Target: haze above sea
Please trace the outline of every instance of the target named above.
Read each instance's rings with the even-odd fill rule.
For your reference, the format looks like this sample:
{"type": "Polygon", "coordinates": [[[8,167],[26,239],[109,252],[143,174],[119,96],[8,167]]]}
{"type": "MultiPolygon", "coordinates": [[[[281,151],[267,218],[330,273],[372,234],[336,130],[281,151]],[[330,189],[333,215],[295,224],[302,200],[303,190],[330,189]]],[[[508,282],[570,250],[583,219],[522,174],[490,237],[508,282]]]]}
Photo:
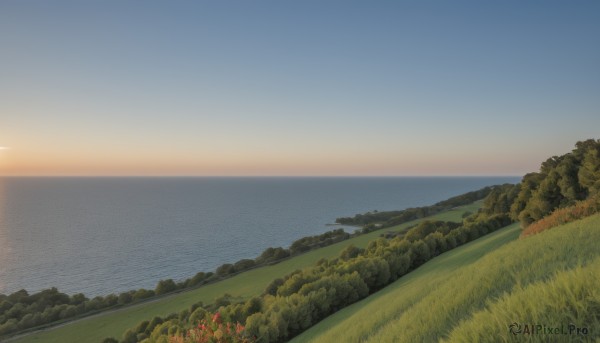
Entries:
{"type": "MultiPolygon", "coordinates": [[[[306,178],[274,177],[255,178],[181,177],[147,178],[135,177],[113,178],[5,178],[0,178],[0,293],[8,294],[23,288],[31,292],[52,287],[69,294],[81,292],[89,296],[103,295],[141,288],[153,289],[159,280],[170,278],[177,280],[188,278],[200,271],[212,271],[220,265],[258,256],[266,247],[288,246],[297,238],[319,234],[338,227],[325,225],[334,222],[336,218],[374,210],[398,210],[410,207],[430,205],[447,198],[490,185],[519,182],[519,177],[346,177],[306,178]]],[[[357,228],[344,227],[349,233],[357,228]]]]}

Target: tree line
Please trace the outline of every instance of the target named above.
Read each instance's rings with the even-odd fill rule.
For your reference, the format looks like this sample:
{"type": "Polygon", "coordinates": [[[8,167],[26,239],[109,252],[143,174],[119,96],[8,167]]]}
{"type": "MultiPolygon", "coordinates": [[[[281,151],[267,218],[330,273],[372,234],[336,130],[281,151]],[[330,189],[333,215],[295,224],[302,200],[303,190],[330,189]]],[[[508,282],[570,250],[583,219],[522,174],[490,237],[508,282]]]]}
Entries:
{"type": "Polygon", "coordinates": [[[363,231],[371,231],[375,229],[394,226],[414,220],[437,214],[455,207],[470,204],[478,200],[486,198],[497,186],[489,186],[478,190],[469,192],[453,197],[430,206],[419,207],[396,211],[373,211],[362,214],[357,214],[352,217],[342,217],[336,219],[336,223],[347,225],[363,226],[363,231]]]}
{"type": "Polygon", "coordinates": [[[471,241],[511,223],[510,217],[506,214],[476,214],[464,220],[463,224],[459,224],[440,221],[426,221],[410,229],[404,236],[391,239],[380,238],[370,242],[364,250],[351,245],[342,251],[338,257],[330,260],[322,259],[315,266],[292,272],[284,277],[273,280],[266,288],[262,295],[248,300],[226,304],[221,301],[221,306],[199,306],[160,319],[160,324],[149,330],[147,325],[139,325],[127,331],[119,342],[132,343],[147,340],[147,342],[167,342],[174,336],[183,337],[200,320],[207,320],[212,311],[218,311],[224,320],[231,323],[244,323],[246,338],[255,339],[261,342],[282,342],[288,340],[329,315],[377,291],[436,256],[444,252],[471,241]]]}

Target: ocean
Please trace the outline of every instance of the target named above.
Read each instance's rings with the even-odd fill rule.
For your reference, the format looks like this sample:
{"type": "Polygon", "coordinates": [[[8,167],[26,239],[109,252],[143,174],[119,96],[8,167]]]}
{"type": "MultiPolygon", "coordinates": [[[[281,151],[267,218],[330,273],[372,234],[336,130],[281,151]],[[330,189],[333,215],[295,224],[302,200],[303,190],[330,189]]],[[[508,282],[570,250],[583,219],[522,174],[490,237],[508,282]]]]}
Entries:
{"type": "MultiPolygon", "coordinates": [[[[153,289],[159,280],[170,278],[177,280],[188,278],[200,271],[213,271],[219,265],[257,256],[267,247],[288,246],[297,238],[319,234],[338,227],[325,225],[334,222],[336,218],[374,210],[394,210],[427,205],[489,185],[519,182],[518,177],[394,177],[370,178],[341,177],[305,178],[275,177],[254,178],[180,177],[147,178],[139,177],[107,178],[12,178],[0,178],[0,293],[6,294],[22,289],[33,292],[52,287],[69,294],[83,292],[87,297],[143,288],[153,289]]],[[[356,228],[344,227],[351,233],[356,228]]]]}

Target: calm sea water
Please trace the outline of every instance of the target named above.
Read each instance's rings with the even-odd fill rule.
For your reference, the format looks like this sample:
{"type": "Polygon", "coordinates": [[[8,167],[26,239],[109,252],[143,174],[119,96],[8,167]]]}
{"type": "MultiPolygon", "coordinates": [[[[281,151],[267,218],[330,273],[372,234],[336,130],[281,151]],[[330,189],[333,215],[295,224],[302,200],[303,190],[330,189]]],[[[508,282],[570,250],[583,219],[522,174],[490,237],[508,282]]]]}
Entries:
{"type": "Polygon", "coordinates": [[[65,293],[84,292],[88,297],[144,287],[152,289],[160,279],[172,278],[178,280],[192,276],[199,271],[211,271],[221,264],[258,256],[266,247],[287,246],[297,238],[318,234],[333,229],[324,225],[334,222],[335,218],[373,210],[393,210],[432,204],[446,198],[489,185],[519,181],[513,177],[462,177],[458,178],[0,178],[0,293],[8,293],[24,288],[31,292],[55,286],[65,293]]]}

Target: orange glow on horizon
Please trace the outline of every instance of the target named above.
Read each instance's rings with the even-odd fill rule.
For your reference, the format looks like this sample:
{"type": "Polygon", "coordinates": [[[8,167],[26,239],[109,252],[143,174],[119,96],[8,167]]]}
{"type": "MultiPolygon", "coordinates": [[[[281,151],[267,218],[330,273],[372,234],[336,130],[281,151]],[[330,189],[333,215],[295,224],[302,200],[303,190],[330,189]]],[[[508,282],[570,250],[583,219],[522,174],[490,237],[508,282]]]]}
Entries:
{"type": "Polygon", "coordinates": [[[54,153],[42,154],[38,152],[26,151],[4,150],[0,158],[0,175],[9,176],[403,176],[522,175],[523,161],[518,159],[501,159],[473,164],[473,156],[432,156],[412,154],[397,155],[389,154],[375,154],[357,157],[352,154],[339,154],[330,156],[326,154],[293,154],[282,156],[270,153],[239,154],[231,153],[215,154],[202,153],[194,154],[156,154],[151,151],[143,154],[111,153],[54,153]]]}

